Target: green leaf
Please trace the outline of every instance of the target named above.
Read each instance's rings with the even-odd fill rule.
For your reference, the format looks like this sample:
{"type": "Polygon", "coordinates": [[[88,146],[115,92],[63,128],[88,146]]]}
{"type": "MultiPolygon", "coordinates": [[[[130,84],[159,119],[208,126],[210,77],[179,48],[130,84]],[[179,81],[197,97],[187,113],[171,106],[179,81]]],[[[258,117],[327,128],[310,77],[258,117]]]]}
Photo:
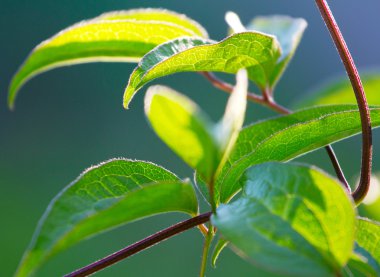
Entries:
{"type": "Polygon", "coordinates": [[[248,80],[247,71],[242,69],[237,73],[236,80],[236,84],[228,101],[224,115],[221,121],[216,127],[215,135],[219,145],[223,154],[222,160],[219,165],[221,169],[228,158],[235,144],[239,134],[244,122],[247,103],[248,80]]]}
{"type": "Polygon", "coordinates": [[[280,58],[277,63],[275,68],[270,76],[269,81],[269,85],[273,88],[276,84],[283,73],[294,54],[298,46],[304,32],[307,26],[307,22],[302,18],[294,18],[287,16],[276,15],[274,16],[259,16],[254,18],[251,22],[246,28],[249,31],[257,31],[272,35],[276,37],[281,47],[282,53],[280,58]]]}
{"type": "Polygon", "coordinates": [[[103,14],[96,18],[98,20],[129,20],[152,21],[157,21],[171,23],[181,26],[194,32],[198,36],[208,38],[208,34],[206,30],[197,22],[186,16],[187,15],[177,13],[169,10],[158,8],[140,8],[138,9],[124,10],[120,11],[108,12],[103,14]]]}
{"type": "Polygon", "coordinates": [[[219,163],[221,154],[217,142],[213,136],[214,125],[209,119],[194,102],[185,96],[167,87],[161,86],[154,86],[149,88],[145,98],[145,112],[153,129],[162,140],[178,155],[204,178],[208,180],[212,177],[219,163]]]}
{"type": "Polygon", "coordinates": [[[359,218],[358,223],[358,227],[356,237],[356,241],[358,245],[356,252],[362,256],[367,259],[367,263],[375,270],[378,276],[380,276],[380,223],[372,221],[368,219],[363,218],[359,218]]]}
{"type": "Polygon", "coordinates": [[[51,38],[43,42],[35,48],[13,78],[9,90],[8,105],[13,107],[17,93],[28,80],[41,73],[58,67],[90,62],[137,62],[145,54],[161,43],[183,36],[203,36],[207,38],[207,34],[199,24],[179,14],[159,9],[136,10],[108,13],[91,20],[84,21],[62,31],[51,38]]]}
{"type": "Polygon", "coordinates": [[[127,109],[129,103],[136,92],[144,85],[154,79],[176,73],[181,72],[210,71],[230,73],[235,74],[240,68],[247,68],[249,78],[258,84],[264,86],[267,82],[267,78],[281,53],[277,42],[273,37],[261,33],[249,32],[241,33],[235,34],[219,42],[197,38],[180,38],[160,45],[144,56],[130,77],[129,82],[124,94],[124,105],[127,109]]]}
{"type": "MultiPolygon", "coordinates": [[[[299,101],[293,106],[297,107],[303,107],[319,105],[334,104],[356,104],[356,99],[350,81],[345,77],[341,77],[332,80],[328,82],[320,87],[316,89],[311,93],[299,101]]],[[[363,74],[361,74],[363,85],[365,89],[367,100],[370,105],[380,105],[380,99],[379,95],[380,87],[380,72],[366,72],[363,74]]]]}
{"type": "Polygon", "coordinates": [[[223,250],[228,244],[229,242],[222,238],[219,238],[219,239],[213,251],[211,261],[212,265],[215,269],[216,265],[216,263],[219,257],[219,256],[223,250]]]}
{"type": "Polygon", "coordinates": [[[54,255],[86,238],[124,224],[157,214],[169,212],[182,212],[194,216],[198,209],[196,195],[191,185],[180,180],[170,172],[156,165],[147,162],[116,159],[101,164],[87,170],[77,179],[56,196],[47,209],[39,223],[31,243],[25,254],[17,272],[16,276],[30,276],[41,264],[54,255]]]}
{"type": "MultiPolygon", "coordinates": [[[[240,190],[241,186],[238,180],[247,168],[254,165],[270,161],[287,161],[335,142],[354,135],[361,131],[360,115],[355,105],[336,105],[334,106],[326,106],[311,108],[299,111],[292,114],[271,119],[256,123],[243,129],[240,134],[230,157],[218,177],[215,183],[215,190],[216,202],[227,202],[240,190]]],[[[380,107],[372,107],[371,112],[372,126],[376,127],[380,126],[380,107]]]]}
{"type": "Polygon", "coordinates": [[[375,273],[377,272],[368,264],[368,260],[363,256],[360,255],[356,253],[354,253],[351,257],[346,266],[342,271],[343,271],[343,276],[352,277],[352,276],[359,277],[363,277],[378,276],[379,273],[375,273]]]}
{"type": "Polygon", "coordinates": [[[145,112],[153,128],[159,137],[178,155],[190,166],[195,169],[205,182],[203,196],[209,197],[205,193],[208,189],[206,183],[209,183],[216,173],[217,168],[221,168],[223,164],[227,159],[235,143],[244,121],[247,100],[246,100],[248,85],[247,72],[243,69],[237,73],[237,83],[228,101],[224,115],[222,119],[218,124],[214,124],[191,99],[165,86],[153,86],[149,88],[145,97],[145,112]]]}
{"type": "Polygon", "coordinates": [[[212,223],[231,244],[238,254],[248,259],[257,265],[275,273],[291,276],[332,276],[339,271],[347,262],[353,250],[356,223],[354,203],[338,181],[318,170],[307,166],[275,163],[268,163],[253,167],[246,171],[245,178],[245,183],[241,197],[233,203],[221,205],[211,219],[212,223]]]}

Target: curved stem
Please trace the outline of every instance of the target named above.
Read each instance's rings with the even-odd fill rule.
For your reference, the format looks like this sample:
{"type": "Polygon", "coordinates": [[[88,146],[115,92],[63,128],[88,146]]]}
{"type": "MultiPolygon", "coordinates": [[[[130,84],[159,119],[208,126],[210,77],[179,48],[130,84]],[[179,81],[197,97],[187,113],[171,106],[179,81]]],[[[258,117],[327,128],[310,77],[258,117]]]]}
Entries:
{"type": "MultiPolygon", "coordinates": [[[[266,96],[260,96],[254,93],[250,92],[247,95],[247,99],[253,102],[260,104],[269,108],[281,114],[288,114],[292,113],[292,111],[284,107],[279,104],[269,95],[271,95],[267,90],[262,94],[266,96]]],[[[333,166],[338,179],[339,179],[347,190],[350,191],[350,188],[342,170],[332,147],[329,145],[325,147],[333,166]]],[[[216,77],[215,75],[209,72],[200,72],[211,84],[220,89],[230,94],[233,90],[233,86],[216,77]]]]}
{"type": "Polygon", "coordinates": [[[133,244],[106,257],[87,266],[77,270],[69,274],[65,275],[65,277],[72,277],[87,276],[103,269],[139,252],[171,237],[194,227],[207,222],[210,220],[211,212],[208,212],[189,219],[185,221],[181,222],[159,232],[133,244]]]}
{"type": "Polygon", "coordinates": [[[372,164],[372,134],[370,114],[369,109],[361,79],[352,57],[341,32],[337,23],[335,20],[326,0],[315,0],[324,21],[328,29],[337,49],[341,59],[343,62],[355,94],[360,113],[362,129],[362,150],[361,171],[361,175],[359,185],[352,194],[353,197],[356,203],[360,203],[364,198],[369,190],[372,164]]]}

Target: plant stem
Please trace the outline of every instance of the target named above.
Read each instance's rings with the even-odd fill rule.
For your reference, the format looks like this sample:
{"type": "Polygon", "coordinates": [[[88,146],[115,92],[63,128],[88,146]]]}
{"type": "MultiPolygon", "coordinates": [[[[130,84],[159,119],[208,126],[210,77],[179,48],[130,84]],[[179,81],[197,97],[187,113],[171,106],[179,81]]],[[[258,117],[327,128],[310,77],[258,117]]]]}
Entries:
{"type": "MultiPolygon", "coordinates": [[[[263,92],[264,97],[251,92],[248,93],[247,98],[249,100],[267,107],[281,114],[288,114],[292,113],[292,111],[284,107],[279,104],[271,97],[271,93],[267,91],[263,92]]],[[[350,188],[342,170],[332,147],[329,145],[325,147],[333,166],[338,179],[339,179],[347,190],[350,191],[350,188]]],[[[233,90],[233,86],[216,77],[215,75],[209,72],[202,72],[201,74],[213,85],[218,88],[230,94],[233,90]]]]}
{"type": "Polygon", "coordinates": [[[315,0],[324,21],[328,29],[337,49],[341,59],[344,65],[354,91],[359,109],[361,119],[362,131],[362,150],[361,171],[361,175],[359,184],[352,195],[356,203],[360,203],[364,198],[369,190],[372,164],[372,134],[370,114],[365,92],[359,74],[352,57],[337,23],[335,20],[326,0],[315,0]]]}
{"type": "Polygon", "coordinates": [[[207,267],[207,263],[209,251],[213,236],[213,227],[211,226],[209,226],[209,230],[207,235],[205,238],[203,249],[201,264],[200,273],[199,277],[204,277],[207,267]]]}
{"type": "Polygon", "coordinates": [[[69,274],[65,275],[65,277],[72,277],[87,276],[101,270],[118,262],[141,251],[154,245],[171,237],[194,227],[207,222],[210,220],[211,212],[207,212],[174,225],[166,229],[160,231],[155,234],[148,237],[131,245],[108,256],[87,266],[77,270],[69,274]]]}

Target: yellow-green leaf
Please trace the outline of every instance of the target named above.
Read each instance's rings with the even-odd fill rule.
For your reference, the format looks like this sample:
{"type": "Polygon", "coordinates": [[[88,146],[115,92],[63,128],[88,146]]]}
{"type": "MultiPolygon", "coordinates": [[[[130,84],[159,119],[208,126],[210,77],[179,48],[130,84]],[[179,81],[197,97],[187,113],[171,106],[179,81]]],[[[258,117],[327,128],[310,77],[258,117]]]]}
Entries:
{"type": "Polygon", "coordinates": [[[60,32],[51,38],[43,42],[34,49],[14,77],[11,83],[9,90],[8,104],[11,108],[14,104],[17,93],[26,82],[33,77],[43,72],[57,67],[90,62],[137,62],[144,55],[158,45],[164,42],[183,36],[203,36],[207,38],[207,34],[199,24],[179,14],[159,9],[147,9],[149,10],[138,9],[136,10],[108,13],[94,19],[81,22],[60,32]]]}
{"type": "Polygon", "coordinates": [[[281,53],[277,41],[274,37],[255,32],[246,32],[233,35],[219,42],[209,40],[194,38],[180,38],[163,44],[157,47],[143,57],[139,64],[130,77],[129,82],[124,94],[124,106],[127,108],[132,98],[138,90],[147,83],[157,78],[180,72],[212,71],[217,72],[222,72],[236,74],[240,68],[247,68],[249,78],[259,85],[265,85],[281,53]]]}
{"type": "MultiPolygon", "coordinates": [[[[320,87],[314,90],[308,95],[294,104],[295,107],[304,107],[321,105],[336,104],[356,104],[356,99],[350,82],[347,77],[341,77],[328,82],[320,87]]],[[[371,105],[380,105],[380,72],[364,72],[361,76],[367,99],[368,103],[371,105]]]]}
{"type": "Polygon", "coordinates": [[[164,9],[156,8],[139,8],[141,9],[136,9],[117,11],[104,13],[95,19],[100,20],[125,20],[127,19],[149,21],[159,21],[163,22],[172,23],[183,27],[193,31],[197,35],[201,37],[208,38],[208,33],[199,23],[183,14],[164,9]]]}
{"type": "Polygon", "coordinates": [[[160,138],[178,155],[204,178],[208,180],[212,177],[219,162],[221,154],[217,142],[214,138],[213,133],[214,125],[210,120],[195,103],[185,96],[167,87],[161,86],[154,86],[149,88],[145,98],[145,112],[152,127],[160,138]]]}
{"type": "Polygon", "coordinates": [[[302,18],[294,18],[287,16],[277,15],[272,16],[259,16],[254,18],[251,22],[246,28],[249,31],[258,31],[275,36],[280,44],[282,52],[281,56],[278,61],[275,68],[270,76],[269,81],[269,85],[273,88],[276,84],[280,78],[294,54],[296,50],[304,32],[307,26],[307,22],[302,18]]]}

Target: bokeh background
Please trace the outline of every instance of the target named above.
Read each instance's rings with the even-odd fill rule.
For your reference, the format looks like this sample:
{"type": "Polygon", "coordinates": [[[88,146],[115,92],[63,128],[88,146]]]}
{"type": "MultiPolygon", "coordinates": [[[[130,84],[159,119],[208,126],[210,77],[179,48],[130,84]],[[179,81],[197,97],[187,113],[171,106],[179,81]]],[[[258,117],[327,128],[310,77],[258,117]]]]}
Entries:
{"type": "MultiPolygon", "coordinates": [[[[30,240],[38,220],[51,199],[66,185],[80,174],[85,168],[114,157],[123,157],[154,161],[184,177],[192,175],[191,170],[168,149],[155,135],[148,125],[143,113],[143,92],[137,95],[128,111],[122,109],[122,93],[134,64],[89,64],[57,69],[35,78],[22,89],[14,112],[9,111],[6,105],[7,87],[12,76],[34,46],[64,28],[83,19],[91,18],[107,11],[140,7],[162,7],[184,13],[197,20],[206,27],[213,39],[221,39],[226,35],[225,12],[231,10],[237,12],[245,23],[256,15],[285,14],[306,18],[309,25],[294,59],[280,83],[277,90],[278,100],[285,105],[289,105],[321,82],[343,73],[343,68],[313,1],[284,0],[207,0],[176,1],[110,0],[53,1],[47,0],[0,0],[0,7],[0,97],[0,276],[12,276],[23,253],[30,240]]],[[[102,276],[197,276],[201,256],[202,240],[198,230],[191,230],[97,274],[102,276]]],[[[38,276],[60,276],[183,219],[181,215],[171,214],[140,221],[84,242],[57,256],[39,271],[38,276]]],[[[380,63],[380,33],[379,0],[333,0],[331,5],[357,63],[360,69],[378,67],[380,63]]],[[[160,79],[156,83],[166,84],[192,97],[216,120],[220,119],[227,98],[225,94],[217,90],[195,73],[185,73],[160,79]]],[[[207,276],[253,276],[271,276],[258,270],[252,271],[252,266],[235,255],[230,249],[221,255],[219,265],[215,270],[209,269],[207,276]]],[[[360,166],[360,138],[356,136],[334,146],[349,180],[355,180],[360,166]]],[[[324,152],[318,151],[297,160],[316,164],[331,173],[331,166],[324,152]]],[[[250,103],[246,124],[274,113],[250,103]]],[[[375,131],[375,151],[374,170],[380,171],[379,131],[375,131]]]]}

